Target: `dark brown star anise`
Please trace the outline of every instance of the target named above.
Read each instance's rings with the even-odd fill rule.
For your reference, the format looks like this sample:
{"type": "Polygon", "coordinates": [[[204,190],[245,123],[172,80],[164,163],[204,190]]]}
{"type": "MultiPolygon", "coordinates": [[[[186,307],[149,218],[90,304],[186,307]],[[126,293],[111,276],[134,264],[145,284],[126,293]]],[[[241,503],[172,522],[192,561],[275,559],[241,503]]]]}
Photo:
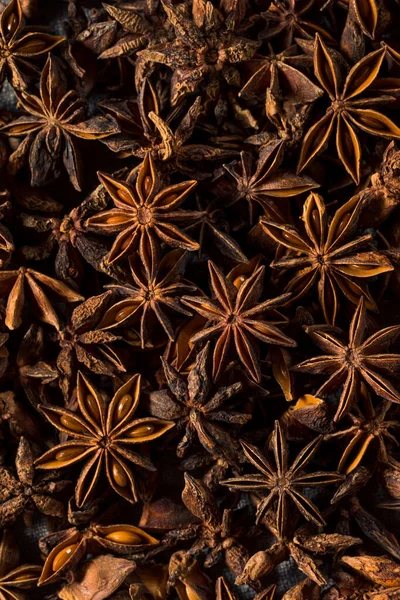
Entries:
{"type": "Polygon", "coordinates": [[[328,379],[318,390],[315,395],[319,397],[324,397],[332,391],[341,390],[339,402],[334,420],[339,421],[354,405],[359,399],[362,381],[378,396],[393,403],[400,403],[400,393],[385,376],[395,376],[399,373],[400,355],[388,353],[387,349],[397,338],[400,334],[400,326],[396,325],[384,328],[366,338],[367,322],[367,316],[364,298],[361,297],[350,324],[348,342],[342,341],[340,329],[322,325],[308,326],[306,330],[316,344],[328,354],[313,357],[292,368],[296,371],[312,374],[322,374],[329,375],[328,379]]]}
{"type": "Polygon", "coordinates": [[[5,77],[9,77],[12,85],[16,90],[21,90],[26,88],[28,83],[26,78],[39,75],[40,70],[30,61],[48,53],[65,39],[64,37],[56,36],[41,32],[33,32],[29,29],[24,30],[24,20],[20,0],[11,0],[0,16],[0,85],[3,84],[5,77]]]}
{"type": "Polygon", "coordinates": [[[212,390],[210,375],[211,349],[209,343],[198,353],[194,364],[187,377],[183,376],[164,359],[162,359],[166,381],[169,389],[163,389],[151,392],[149,398],[149,413],[157,417],[177,421],[177,431],[184,431],[184,435],[177,447],[177,455],[181,457],[186,455],[189,450],[197,439],[206,451],[216,458],[222,458],[230,464],[237,464],[241,457],[240,446],[234,435],[236,429],[250,420],[251,416],[234,409],[237,404],[237,396],[241,391],[243,387],[242,383],[238,382],[212,390]]]}
{"type": "Polygon", "coordinates": [[[263,231],[279,244],[276,260],[270,265],[274,268],[291,272],[291,278],[283,290],[292,293],[290,303],[296,302],[306,294],[317,284],[320,305],[327,323],[335,323],[339,305],[338,291],[354,304],[358,303],[360,297],[364,297],[366,306],[370,310],[377,310],[377,306],[366,285],[354,279],[367,279],[393,270],[392,264],[384,254],[373,249],[371,234],[354,237],[363,205],[363,199],[356,195],[338,209],[330,222],[323,197],[311,192],[304,205],[302,219],[302,231],[290,225],[276,222],[264,218],[260,220],[263,231]],[[288,250],[282,256],[282,246],[288,250]]]}
{"type": "Polygon", "coordinates": [[[127,283],[123,285],[110,285],[109,288],[118,293],[123,298],[113,304],[106,312],[98,327],[103,330],[107,330],[128,326],[138,330],[142,348],[161,344],[163,340],[162,329],[171,342],[176,337],[171,317],[175,315],[192,316],[180,303],[180,298],[183,294],[192,293],[198,288],[183,278],[189,256],[187,252],[178,249],[167,253],[149,275],[144,268],[137,253],[129,256],[129,262],[133,283],[127,283]],[[162,327],[160,336],[160,327],[156,328],[157,322],[162,327]]]}
{"type": "Polygon", "coordinates": [[[71,482],[54,478],[54,473],[49,473],[43,477],[35,477],[34,462],[34,457],[31,446],[27,439],[21,436],[17,452],[15,465],[17,477],[10,471],[4,467],[0,467],[0,526],[4,527],[13,524],[19,516],[23,515],[24,522],[27,527],[31,527],[34,513],[38,511],[47,516],[61,518],[65,517],[65,509],[63,503],[56,499],[55,495],[65,489],[71,482]]]}
{"type": "Polygon", "coordinates": [[[100,213],[91,217],[87,220],[87,228],[101,234],[117,236],[108,256],[108,261],[112,263],[137,250],[142,261],[149,274],[157,263],[159,255],[159,246],[161,241],[170,246],[193,251],[199,248],[199,244],[180,231],[174,223],[178,221],[188,224],[198,216],[197,211],[177,210],[196,185],[197,181],[191,180],[161,188],[161,180],[157,169],[150,154],[147,154],[138,172],[134,186],[105,174],[99,174],[99,178],[112,198],[115,208],[100,213]]]}
{"type": "Polygon", "coordinates": [[[209,270],[213,300],[203,296],[192,297],[188,296],[182,298],[182,302],[208,320],[206,327],[191,337],[191,343],[199,343],[212,338],[217,338],[213,356],[213,376],[214,380],[220,376],[227,364],[231,352],[234,346],[241,363],[252,378],[259,383],[261,379],[261,371],[257,356],[258,342],[293,347],[297,344],[273,324],[285,322],[285,318],[275,309],[286,301],[290,295],[286,294],[259,303],[263,288],[264,270],[263,266],[258,267],[249,277],[239,278],[235,285],[209,260],[209,270]]]}
{"type": "Polygon", "coordinates": [[[132,503],[138,500],[136,482],[129,462],[151,471],[156,469],[150,460],[140,453],[131,451],[130,446],[151,441],[159,437],[174,426],[174,423],[150,417],[133,419],[139,403],[140,393],[140,375],[135,375],[119,388],[107,407],[102,397],[80,372],[77,383],[77,398],[79,409],[76,413],[66,409],[48,405],[41,405],[41,411],[50,422],[60,431],[73,439],[54,447],[35,461],[36,468],[49,470],[64,468],[86,459],[84,467],[76,485],[75,497],[78,508],[84,505],[93,494],[101,473],[105,471],[110,486],[118,494],[132,503]]]}
{"type": "Polygon", "coordinates": [[[68,91],[67,81],[62,62],[56,57],[49,55],[40,79],[40,96],[23,92],[18,93],[18,99],[26,114],[3,126],[0,130],[11,137],[24,138],[9,159],[9,169],[13,175],[22,167],[28,154],[31,173],[31,186],[41,186],[60,176],[60,163],[63,163],[71,182],[76,190],[81,190],[82,172],[82,164],[74,137],[89,140],[99,140],[119,131],[118,125],[111,117],[97,116],[85,119],[85,110],[83,102],[75,91],[68,91]]]}
{"type": "Polygon", "coordinates": [[[348,173],[357,185],[360,181],[361,145],[357,129],[372,135],[391,140],[400,138],[400,128],[385,115],[369,107],[390,102],[393,98],[389,95],[365,97],[359,97],[368,90],[378,76],[385,54],[385,48],[376,50],[367,55],[351,68],[344,83],[340,73],[340,65],[336,57],[317,34],[314,46],[314,67],[315,75],[329,97],[331,104],[324,116],[313,125],[304,138],[302,145],[298,167],[298,171],[302,171],[314,158],[324,150],[334,130],[336,131],[336,146],[339,157],[348,173]]]}
{"type": "Polygon", "coordinates": [[[289,467],[288,445],[278,421],[276,421],[272,440],[272,447],[276,465],[275,469],[271,464],[268,458],[254,446],[242,441],[243,450],[249,462],[257,469],[260,473],[240,476],[220,482],[234,490],[242,490],[248,492],[258,492],[269,490],[268,496],[262,499],[257,507],[257,523],[262,522],[268,510],[275,504],[276,518],[276,528],[280,537],[284,537],[293,526],[293,522],[289,522],[291,507],[295,506],[305,519],[319,526],[323,526],[325,522],[320,512],[311,500],[302,492],[302,488],[335,484],[343,480],[343,476],[338,473],[322,471],[311,473],[304,473],[304,468],[311,461],[322,441],[322,435],[313,439],[298,455],[289,467]]]}
{"type": "Polygon", "coordinates": [[[169,22],[175,30],[175,39],[139,52],[138,56],[145,61],[164,64],[173,69],[170,92],[171,104],[175,106],[185,94],[195,92],[201,85],[210,98],[216,99],[220,89],[221,81],[226,81],[230,86],[240,87],[240,75],[236,65],[251,58],[261,43],[241,37],[240,30],[245,13],[245,3],[241,0],[234,0],[227,2],[221,2],[218,9],[211,2],[207,3],[200,0],[194,0],[192,4],[187,2],[176,5],[169,2],[162,2],[169,22]]]}
{"type": "Polygon", "coordinates": [[[0,544],[0,600],[23,600],[27,597],[26,590],[31,590],[35,588],[41,571],[41,567],[37,565],[27,564],[20,565],[20,551],[14,539],[13,533],[9,530],[5,529],[2,533],[0,544]]]}

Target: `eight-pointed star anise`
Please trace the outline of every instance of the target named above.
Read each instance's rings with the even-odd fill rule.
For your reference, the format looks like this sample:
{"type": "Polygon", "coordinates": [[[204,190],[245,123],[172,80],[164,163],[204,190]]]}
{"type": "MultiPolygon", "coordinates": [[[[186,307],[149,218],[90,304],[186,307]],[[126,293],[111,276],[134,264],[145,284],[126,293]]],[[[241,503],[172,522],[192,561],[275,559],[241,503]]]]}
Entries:
{"type": "Polygon", "coordinates": [[[167,253],[150,275],[148,275],[136,253],[129,257],[129,261],[133,282],[120,285],[113,284],[107,287],[117,292],[122,298],[113,304],[106,312],[98,327],[103,330],[108,330],[123,327],[138,329],[142,348],[153,345],[158,345],[163,342],[162,329],[172,342],[175,338],[174,326],[171,317],[175,315],[192,316],[180,303],[179,299],[184,294],[196,292],[196,286],[182,278],[188,261],[188,253],[178,249],[167,253]],[[157,323],[162,326],[157,328],[157,323]]]}
{"type": "Polygon", "coordinates": [[[259,302],[262,293],[265,267],[260,266],[248,277],[238,278],[237,282],[233,283],[225,276],[215,264],[209,261],[209,269],[212,293],[212,300],[205,296],[184,296],[181,301],[208,320],[204,329],[195,334],[191,339],[191,343],[200,343],[209,339],[216,338],[213,360],[213,378],[217,379],[221,374],[226,366],[231,353],[234,347],[240,361],[250,376],[257,382],[261,382],[261,372],[257,353],[259,341],[269,344],[275,344],[294,348],[296,342],[279,330],[274,324],[285,322],[285,318],[274,308],[288,300],[289,294],[284,294],[275,298],[259,302]]]}
{"type": "Polygon", "coordinates": [[[370,278],[393,270],[393,266],[387,257],[372,248],[372,235],[368,234],[358,237],[354,236],[363,204],[362,198],[355,196],[337,210],[330,223],[324,201],[321,196],[311,193],[304,204],[302,219],[304,228],[302,232],[293,226],[272,221],[265,218],[260,220],[263,231],[280,245],[276,259],[270,265],[274,268],[291,272],[291,278],[283,290],[293,293],[289,301],[295,303],[306,294],[318,281],[318,294],[321,307],[327,323],[335,323],[339,305],[338,291],[354,304],[357,304],[360,297],[365,297],[366,308],[377,311],[377,307],[366,285],[354,280],[370,278]],[[282,246],[288,250],[282,256],[282,246]],[[364,252],[359,251],[364,248],[364,252]]]}
{"type": "Polygon", "coordinates": [[[336,57],[317,34],[314,46],[314,71],[319,82],[329,97],[331,104],[322,118],[315,123],[307,133],[303,140],[298,167],[298,171],[302,171],[313,159],[325,149],[333,131],[336,130],[336,146],[339,157],[350,176],[358,184],[360,179],[361,145],[357,128],[369,134],[391,140],[400,138],[400,128],[385,115],[370,107],[390,102],[393,98],[387,95],[383,96],[359,97],[367,91],[377,77],[385,55],[385,49],[381,48],[367,55],[351,68],[344,82],[341,76],[340,66],[336,57]]]}
{"type": "Polygon", "coordinates": [[[303,469],[310,462],[317,451],[322,440],[322,436],[317,437],[303,448],[289,467],[288,445],[278,421],[276,421],[271,443],[277,468],[272,466],[268,458],[254,446],[242,441],[243,451],[251,464],[257,469],[259,473],[240,476],[226,480],[220,483],[233,489],[249,492],[261,492],[269,489],[268,495],[257,505],[257,523],[261,522],[269,509],[276,500],[276,526],[280,536],[284,537],[294,522],[289,523],[290,507],[294,505],[306,519],[319,526],[325,525],[324,519],[314,503],[302,493],[302,488],[334,484],[339,482],[344,478],[339,473],[320,471],[312,473],[304,473],[303,469]]]}
{"type": "Polygon", "coordinates": [[[17,90],[21,90],[27,87],[27,77],[34,75],[39,74],[39,69],[29,61],[50,52],[56,46],[62,42],[65,38],[58,36],[51,35],[47,33],[35,32],[28,30],[24,31],[24,20],[20,0],[12,0],[0,15],[0,86],[4,81],[6,75],[9,76],[12,86],[17,90]]]}
{"type": "Polygon", "coordinates": [[[341,340],[339,329],[324,325],[318,325],[306,327],[307,332],[318,346],[328,354],[313,357],[292,368],[297,371],[312,374],[322,374],[330,376],[326,382],[319,388],[315,395],[319,397],[324,397],[331,391],[341,390],[339,402],[334,420],[338,421],[349,411],[359,398],[362,381],[380,397],[395,403],[400,403],[400,393],[390,382],[385,375],[394,376],[399,373],[400,363],[400,355],[387,352],[389,345],[395,341],[400,334],[400,325],[387,327],[366,338],[367,316],[364,298],[361,297],[350,324],[348,343],[341,340]]]}
{"type": "Polygon", "coordinates": [[[79,372],[77,383],[77,398],[79,410],[75,412],[66,409],[48,405],[41,405],[41,410],[52,425],[72,439],[58,445],[48,451],[35,461],[36,469],[57,469],[64,468],[86,460],[76,486],[75,495],[77,506],[81,507],[92,497],[101,474],[105,472],[109,483],[116,493],[132,503],[138,501],[137,488],[133,472],[128,463],[132,463],[153,472],[156,468],[144,455],[129,449],[133,445],[142,444],[157,439],[172,427],[174,423],[150,417],[133,419],[139,403],[140,393],[140,375],[135,375],[119,388],[107,407],[102,397],[83,375],[79,372]]]}
{"type": "Polygon", "coordinates": [[[111,117],[97,116],[86,119],[84,104],[75,91],[68,91],[67,79],[60,60],[50,54],[40,78],[40,96],[23,92],[18,93],[18,99],[26,114],[3,126],[0,130],[11,137],[24,138],[9,159],[9,169],[14,175],[20,168],[29,152],[29,163],[31,171],[31,186],[41,186],[60,176],[60,163],[62,162],[75,189],[81,191],[82,166],[75,138],[81,138],[87,140],[100,140],[119,131],[118,125],[111,117]]]}
{"type": "Polygon", "coordinates": [[[117,236],[108,256],[108,261],[112,263],[137,250],[149,275],[158,261],[160,241],[168,245],[192,251],[199,248],[199,244],[180,231],[174,223],[179,222],[184,222],[188,224],[199,216],[197,211],[177,210],[196,185],[198,181],[192,180],[179,183],[160,189],[161,181],[151,155],[147,154],[138,172],[134,186],[103,173],[99,174],[99,178],[112,198],[115,208],[90,217],[87,221],[88,228],[101,234],[117,236]]]}

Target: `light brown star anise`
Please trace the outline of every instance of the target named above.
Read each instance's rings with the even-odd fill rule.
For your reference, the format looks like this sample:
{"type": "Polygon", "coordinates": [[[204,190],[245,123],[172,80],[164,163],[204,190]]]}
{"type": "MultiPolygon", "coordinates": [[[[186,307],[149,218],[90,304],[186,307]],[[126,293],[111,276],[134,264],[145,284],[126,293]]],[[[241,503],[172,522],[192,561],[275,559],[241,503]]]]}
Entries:
{"type": "Polygon", "coordinates": [[[328,354],[306,360],[295,366],[292,370],[312,374],[322,374],[330,376],[314,395],[318,397],[324,397],[331,391],[342,389],[334,420],[339,421],[353,406],[357,401],[360,395],[362,381],[378,396],[391,402],[400,403],[400,393],[385,376],[395,376],[399,373],[400,361],[400,355],[387,352],[388,347],[395,341],[400,334],[400,326],[396,325],[382,329],[366,338],[367,322],[367,316],[364,298],[361,297],[350,324],[348,342],[343,342],[340,336],[341,330],[324,325],[318,325],[306,327],[306,331],[317,345],[328,354]]]}
{"type": "Polygon", "coordinates": [[[219,92],[221,80],[227,82],[229,86],[240,87],[240,75],[236,65],[251,58],[261,43],[241,37],[240,28],[245,15],[246,7],[242,0],[221,1],[218,8],[201,0],[195,0],[192,4],[187,2],[175,5],[167,1],[162,2],[168,21],[175,30],[175,39],[137,53],[141,60],[164,64],[173,69],[171,84],[171,103],[174,107],[185,94],[194,92],[201,86],[210,98],[216,99],[219,92]]]}
{"type": "Polygon", "coordinates": [[[288,445],[278,421],[275,421],[275,425],[271,443],[274,455],[276,467],[272,466],[268,458],[254,446],[242,441],[243,451],[251,464],[257,469],[259,473],[240,476],[225,480],[220,483],[234,490],[241,490],[247,492],[261,492],[269,489],[269,494],[261,500],[257,507],[256,520],[257,524],[263,520],[268,510],[276,503],[276,528],[280,537],[285,537],[293,525],[293,520],[289,522],[291,507],[295,506],[305,519],[319,526],[325,525],[325,521],[318,509],[310,499],[302,492],[302,488],[329,485],[337,483],[343,480],[343,476],[338,473],[321,471],[310,473],[304,473],[304,469],[316,453],[322,441],[322,436],[315,437],[298,455],[290,467],[288,445]]]}
{"type": "Polygon", "coordinates": [[[231,206],[242,199],[248,201],[250,224],[254,224],[254,214],[257,204],[266,209],[271,200],[282,198],[289,198],[319,187],[311,178],[297,175],[287,169],[279,169],[283,159],[284,151],[284,145],[283,140],[271,142],[261,147],[255,169],[252,168],[252,157],[243,151],[240,155],[240,161],[224,166],[225,170],[236,180],[236,193],[226,202],[226,206],[231,206]]]}
{"type": "Polygon", "coordinates": [[[362,197],[355,196],[338,209],[330,222],[323,198],[312,192],[304,203],[302,216],[303,226],[301,231],[293,226],[262,218],[260,222],[264,232],[280,245],[277,256],[270,266],[277,269],[290,272],[291,278],[283,290],[292,294],[289,302],[296,302],[306,294],[317,284],[320,305],[327,323],[335,324],[339,303],[339,292],[354,304],[358,303],[360,297],[364,297],[366,306],[370,310],[377,310],[377,306],[366,285],[357,281],[373,277],[393,270],[392,262],[383,254],[372,248],[372,235],[368,234],[358,237],[354,237],[363,205],[362,197]],[[288,250],[282,256],[282,246],[288,250]]]}
{"type": "Polygon", "coordinates": [[[26,114],[3,126],[0,130],[10,137],[24,138],[9,159],[9,169],[13,175],[21,168],[28,154],[31,173],[31,186],[41,186],[60,176],[60,162],[63,164],[75,189],[81,191],[82,167],[75,138],[90,140],[99,140],[119,131],[118,125],[111,117],[95,116],[85,120],[85,105],[74,90],[69,91],[62,61],[50,54],[40,78],[40,96],[23,92],[18,93],[18,99],[26,114]]]}
{"type": "Polygon", "coordinates": [[[17,477],[15,477],[11,471],[4,467],[0,466],[0,526],[4,527],[12,524],[22,515],[26,526],[31,527],[34,513],[38,511],[47,516],[65,518],[65,509],[63,503],[56,499],[55,495],[65,489],[71,482],[54,478],[54,472],[41,477],[35,477],[34,458],[31,446],[27,439],[21,437],[18,447],[15,464],[17,477]]]}
{"type": "Polygon", "coordinates": [[[385,115],[371,108],[371,106],[389,103],[393,98],[389,95],[366,97],[359,97],[367,91],[378,76],[385,54],[385,48],[376,50],[367,55],[351,68],[344,82],[341,76],[340,66],[336,57],[317,34],[314,46],[314,72],[319,82],[329,97],[331,103],[324,116],[313,125],[304,138],[297,171],[302,171],[316,156],[323,152],[334,130],[336,131],[336,146],[339,157],[348,173],[357,185],[360,180],[361,145],[357,129],[366,133],[391,140],[400,138],[400,128],[385,115]]]}
{"type": "Polygon", "coordinates": [[[6,76],[9,77],[12,86],[17,90],[21,90],[27,88],[27,77],[39,74],[39,69],[31,63],[31,60],[48,53],[65,39],[64,37],[56,36],[41,32],[33,32],[29,30],[24,31],[24,20],[20,0],[11,0],[0,16],[0,85],[2,85],[6,76]]]}
{"type": "Polygon", "coordinates": [[[325,435],[325,441],[346,438],[346,445],[338,465],[338,471],[347,475],[352,472],[360,465],[365,462],[367,455],[375,461],[388,462],[389,455],[387,445],[396,448],[399,444],[395,435],[391,433],[390,429],[399,427],[400,423],[393,418],[392,420],[385,418],[392,404],[385,400],[375,407],[372,402],[371,396],[366,386],[363,382],[360,386],[360,402],[348,416],[352,424],[346,429],[325,435]]]}
{"type": "Polygon", "coordinates": [[[188,259],[188,253],[178,249],[167,253],[149,276],[143,266],[137,253],[129,256],[129,263],[133,282],[120,285],[115,284],[106,286],[118,293],[123,298],[113,304],[106,312],[98,327],[103,330],[108,330],[127,326],[138,329],[142,348],[153,345],[159,345],[164,337],[162,331],[166,334],[169,340],[173,341],[175,337],[174,326],[171,317],[171,313],[188,317],[192,315],[180,304],[179,299],[184,294],[194,292],[198,288],[183,278],[188,259]],[[160,328],[156,328],[157,324],[161,325],[161,336],[160,328]]]}
{"type": "Polygon", "coordinates": [[[293,348],[297,343],[279,330],[273,323],[285,323],[285,319],[275,308],[281,305],[288,299],[289,295],[284,294],[275,298],[260,302],[260,297],[262,293],[265,267],[261,266],[255,269],[251,276],[240,278],[234,284],[225,276],[215,264],[210,261],[208,262],[212,294],[212,299],[202,296],[186,296],[182,298],[182,302],[207,319],[207,323],[204,329],[195,334],[191,339],[191,343],[200,343],[217,337],[213,357],[213,380],[217,379],[222,374],[234,347],[240,361],[250,376],[257,382],[261,382],[261,372],[257,353],[259,341],[269,344],[275,344],[293,348]]]}
{"type": "Polygon", "coordinates": [[[0,544],[0,600],[23,600],[27,597],[26,590],[31,590],[35,588],[41,571],[41,567],[37,565],[26,564],[20,565],[20,552],[13,535],[10,530],[5,529],[2,533],[0,544]]]}
{"type": "Polygon", "coordinates": [[[159,248],[161,241],[172,247],[177,247],[191,251],[198,250],[199,244],[179,230],[175,222],[189,223],[198,217],[198,211],[177,210],[198,183],[194,180],[186,181],[161,188],[161,182],[159,174],[150,154],[147,154],[138,172],[134,186],[105,174],[99,174],[99,178],[112,198],[115,208],[100,213],[91,217],[87,220],[87,227],[91,230],[104,235],[117,236],[108,256],[108,261],[112,263],[137,250],[149,275],[157,263],[159,255],[159,248]]]}
{"type": "Polygon", "coordinates": [[[86,459],[76,486],[75,497],[78,508],[84,505],[93,495],[101,473],[105,471],[109,484],[113,490],[132,504],[138,500],[135,478],[129,463],[133,463],[147,470],[154,471],[155,467],[147,457],[129,448],[133,445],[149,442],[159,437],[174,426],[174,423],[150,417],[133,419],[139,403],[140,393],[140,375],[135,375],[119,388],[107,407],[99,393],[80,372],[77,383],[77,398],[79,409],[75,412],[66,409],[48,405],[41,405],[41,411],[53,426],[73,439],[54,447],[35,461],[36,468],[49,470],[64,468],[86,459]]]}
{"type": "Polygon", "coordinates": [[[177,424],[177,431],[185,433],[177,446],[177,456],[184,457],[197,439],[206,451],[217,459],[221,457],[230,464],[237,464],[241,457],[240,445],[235,437],[235,430],[250,420],[252,415],[237,411],[238,395],[244,386],[240,381],[213,390],[211,385],[210,370],[211,354],[209,342],[197,355],[194,364],[187,377],[183,376],[164,359],[162,359],[166,381],[169,389],[163,389],[151,392],[149,398],[149,413],[161,419],[175,420],[177,424]]]}
{"type": "Polygon", "coordinates": [[[56,299],[60,302],[65,303],[76,303],[84,298],[64,283],[30,268],[21,267],[17,270],[7,271],[0,271],[0,298],[7,298],[5,325],[12,330],[17,328],[22,324],[23,311],[26,301],[26,296],[28,296],[39,319],[47,323],[60,330],[60,322],[53,304],[50,298],[56,299]]]}

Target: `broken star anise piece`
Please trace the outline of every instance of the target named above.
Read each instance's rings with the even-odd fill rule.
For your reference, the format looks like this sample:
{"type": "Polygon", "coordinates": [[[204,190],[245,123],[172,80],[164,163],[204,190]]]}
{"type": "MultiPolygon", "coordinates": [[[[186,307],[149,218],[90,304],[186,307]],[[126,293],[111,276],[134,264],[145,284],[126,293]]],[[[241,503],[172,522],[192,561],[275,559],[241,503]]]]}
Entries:
{"type": "Polygon", "coordinates": [[[273,323],[285,322],[285,318],[275,309],[288,300],[289,294],[284,294],[278,297],[260,302],[260,297],[263,291],[264,267],[260,266],[248,277],[238,278],[237,286],[226,277],[215,264],[209,261],[209,269],[213,300],[203,296],[186,296],[182,298],[182,302],[208,320],[206,327],[191,338],[191,343],[198,343],[217,337],[213,358],[213,376],[214,380],[220,376],[227,364],[230,353],[235,348],[239,359],[250,376],[257,382],[261,382],[261,371],[257,356],[258,342],[292,347],[296,345],[295,341],[280,331],[273,323]]]}
{"type": "Polygon", "coordinates": [[[248,492],[261,492],[269,489],[269,493],[257,506],[257,523],[261,522],[270,508],[276,502],[276,527],[280,537],[285,537],[293,523],[288,521],[291,507],[295,506],[305,519],[319,526],[323,526],[325,521],[318,509],[310,499],[302,492],[302,488],[335,484],[343,480],[343,476],[334,472],[319,471],[312,473],[304,473],[304,468],[314,457],[322,441],[322,435],[313,439],[298,455],[289,467],[288,445],[278,421],[276,421],[272,440],[272,447],[276,465],[275,469],[271,464],[268,458],[254,446],[242,441],[243,450],[248,460],[259,472],[255,474],[248,474],[226,480],[220,483],[234,490],[240,490],[248,492]]]}
{"type": "Polygon", "coordinates": [[[400,336],[400,326],[396,325],[385,328],[367,337],[367,317],[364,299],[361,297],[350,324],[348,342],[344,342],[339,336],[340,330],[322,325],[308,326],[306,330],[316,344],[328,354],[313,357],[293,367],[295,371],[311,374],[324,374],[330,376],[326,382],[319,388],[315,395],[319,397],[324,397],[332,391],[341,390],[339,402],[334,420],[339,421],[352,407],[357,401],[360,395],[362,381],[378,396],[391,402],[400,403],[400,393],[385,376],[395,376],[399,371],[400,361],[400,355],[388,353],[387,348],[400,336]]]}
{"type": "Polygon", "coordinates": [[[21,4],[20,0],[12,0],[0,15],[0,85],[3,84],[6,75],[9,79],[15,90],[24,90],[27,86],[27,77],[37,76],[40,72],[39,70],[30,60],[48,53],[65,39],[64,37],[56,36],[45,33],[32,31],[28,29],[24,30],[24,22],[21,4]]]}
{"type": "Polygon", "coordinates": [[[28,154],[32,186],[42,186],[60,176],[60,163],[63,163],[71,182],[77,191],[81,190],[82,174],[82,163],[74,137],[89,140],[99,140],[119,131],[118,125],[111,117],[97,116],[86,119],[84,104],[75,91],[68,91],[67,81],[62,62],[50,54],[40,79],[40,96],[24,92],[18,93],[18,99],[26,114],[3,126],[0,130],[12,138],[24,138],[9,159],[9,170],[13,175],[21,168],[28,154]]]}
{"type": "Polygon", "coordinates": [[[354,304],[358,303],[360,297],[364,297],[366,306],[370,310],[377,310],[377,306],[366,285],[355,280],[363,280],[394,270],[388,257],[372,248],[372,237],[370,233],[358,237],[354,237],[363,204],[362,198],[355,196],[338,209],[329,223],[324,198],[312,192],[304,203],[302,216],[303,224],[302,231],[290,225],[262,218],[260,222],[264,232],[280,245],[277,258],[270,266],[285,272],[289,271],[293,275],[283,290],[293,294],[290,299],[291,303],[297,302],[317,284],[320,305],[327,323],[335,324],[339,306],[338,291],[354,304]],[[282,246],[287,249],[283,256],[281,250],[282,246]]]}
{"type": "Polygon", "coordinates": [[[99,178],[112,198],[115,208],[90,217],[87,221],[87,227],[99,234],[117,236],[108,256],[108,261],[112,263],[137,250],[146,270],[150,273],[158,261],[160,243],[164,242],[169,246],[176,247],[192,251],[199,248],[199,244],[180,231],[174,223],[179,221],[188,224],[199,216],[197,211],[177,210],[198,183],[194,180],[186,181],[162,188],[159,174],[151,155],[147,154],[138,172],[134,186],[105,174],[99,174],[99,178]]]}
{"type": "Polygon", "coordinates": [[[357,130],[390,140],[400,138],[400,128],[385,115],[371,108],[371,106],[386,104],[395,98],[388,96],[380,96],[373,95],[368,98],[360,97],[363,92],[367,91],[377,77],[385,55],[385,49],[381,48],[368,54],[352,67],[343,83],[340,74],[340,68],[337,58],[317,34],[314,46],[314,67],[315,75],[329,97],[331,104],[322,118],[310,128],[303,140],[298,167],[298,171],[302,171],[318,155],[324,150],[334,130],[336,131],[336,146],[339,157],[348,173],[357,185],[360,181],[361,145],[357,130]]]}
{"type": "Polygon", "coordinates": [[[73,439],[54,447],[35,461],[36,469],[58,469],[67,467],[81,461],[86,460],[76,486],[75,495],[77,506],[82,507],[93,495],[101,473],[105,471],[109,484],[115,492],[130,502],[136,502],[138,497],[135,479],[129,463],[133,463],[147,470],[154,471],[155,467],[145,455],[131,451],[130,446],[151,441],[159,437],[175,425],[171,422],[149,417],[133,419],[139,403],[140,393],[140,375],[135,375],[119,388],[106,408],[99,393],[80,372],[77,383],[77,398],[79,411],[75,412],[66,409],[43,404],[40,409],[47,419],[59,430],[73,439]]]}

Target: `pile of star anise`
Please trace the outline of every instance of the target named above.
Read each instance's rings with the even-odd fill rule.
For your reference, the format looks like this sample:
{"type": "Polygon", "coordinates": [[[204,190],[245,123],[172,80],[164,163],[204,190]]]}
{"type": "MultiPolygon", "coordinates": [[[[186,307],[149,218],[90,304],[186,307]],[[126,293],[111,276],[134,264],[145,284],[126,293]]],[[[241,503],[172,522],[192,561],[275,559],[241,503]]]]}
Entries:
{"type": "Polygon", "coordinates": [[[0,0],[0,600],[397,600],[400,595],[400,145],[400,0],[107,0],[0,0]]]}

